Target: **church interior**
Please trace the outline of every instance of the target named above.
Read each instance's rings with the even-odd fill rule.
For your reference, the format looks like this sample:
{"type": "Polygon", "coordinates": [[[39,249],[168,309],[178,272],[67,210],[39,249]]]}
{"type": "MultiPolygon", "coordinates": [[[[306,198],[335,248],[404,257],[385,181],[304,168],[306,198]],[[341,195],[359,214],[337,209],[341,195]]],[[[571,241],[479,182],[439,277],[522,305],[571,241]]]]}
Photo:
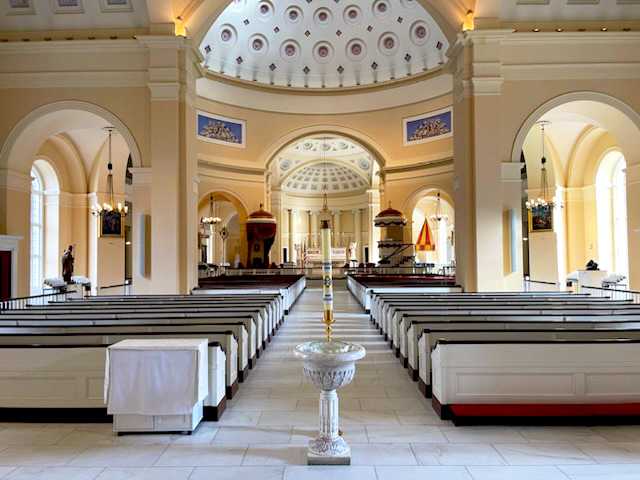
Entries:
{"type": "Polygon", "coordinates": [[[85,480],[215,479],[502,480],[632,480],[640,477],[640,0],[0,0],[0,479],[85,480]]]}

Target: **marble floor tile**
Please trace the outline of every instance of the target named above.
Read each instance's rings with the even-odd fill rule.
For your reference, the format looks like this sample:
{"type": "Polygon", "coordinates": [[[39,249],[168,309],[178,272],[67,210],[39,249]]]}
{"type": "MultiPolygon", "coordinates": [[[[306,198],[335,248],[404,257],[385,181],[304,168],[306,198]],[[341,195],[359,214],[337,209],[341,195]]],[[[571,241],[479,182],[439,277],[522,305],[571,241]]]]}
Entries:
{"type": "Polygon", "coordinates": [[[561,470],[554,466],[468,466],[467,469],[474,480],[567,480],[566,476],[561,470]]]}
{"type": "Polygon", "coordinates": [[[20,445],[24,446],[35,445],[41,446],[50,445],[54,445],[74,430],[70,427],[57,427],[47,428],[43,426],[39,427],[35,427],[28,425],[14,424],[0,430],[0,448],[3,446],[16,446],[20,445]]]}
{"type": "Polygon", "coordinates": [[[425,480],[429,479],[446,480],[471,480],[471,477],[465,468],[461,467],[437,466],[404,466],[390,467],[378,466],[376,469],[378,480],[425,480]]]}
{"type": "Polygon", "coordinates": [[[376,473],[373,467],[369,466],[290,466],[285,469],[284,476],[284,480],[327,480],[331,479],[342,480],[376,480],[376,473]]]}
{"type": "Polygon", "coordinates": [[[417,461],[409,444],[351,444],[352,456],[352,465],[417,465],[417,461]]]}
{"type": "Polygon", "coordinates": [[[499,444],[493,445],[496,449],[503,457],[509,465],[553,465],[586,464],[595,463],[594,460],[576,447],[571,445],[565,444],[537,443],[539,444],[499,444]]]}
{"type": "Polygon", "coordinates": [[[152,466],[166,449],[168,445],[137,445],[133,446],[117,445],[115,446],[91,446],[84,451],[69,463],[73,466],[100,466],[107,467],[111,466],[128,467],[139,467],[152,466]]]}
{"type": "Polygon", "coordinates": [[[95,480],[189,480],[193,471],[193,467],[174,468],[175,467],[157,467],[135,468],[126,468],[110,467],[105,469],[98,476],[95,480]]]}
{"type": "Polygon", "coordinates": [[[285,444],[280,445],[266,443],[268,444],[250,445],[246,453],[243,461],[243,465],[250,465],[254,466],[263,465],[307,465],[307,459],[306,461],[307,450],[306,446],[285,444]]]}
{"type": "Polygon", "coordinates": [[[595,460],[597,463],[608,464],[619,464],[623,463],[640,464],[640,443],[588,443],[584,444],[576,444],[578,448],[595,460]]]}
{"type": "Polygon", "coordinates": [[[215,424],[219,426],[242,426],[257,425],[262,412],[258,411],[241,411],[236,409],[234,410],[225,411],[221,419],[215,424]]]}
{"type": "Polygon", "coordinates": [[[207,466],[230,465],[241,465],[248,445],[216,445],[215,448],[211,445],[170,445],[155,462],[154,466],[207,466]]]}
{"type": "Polygon", "coordinates": [[[281,443],[289,443],[291,436],[291,427],[273,426],[267,427],[249,426],[245,427],[241,426],[231,426],[227,427],[220,427],[217,434],[213,440],[213,445],[222,444],[255,444],[262,443],[266,444],[281,443]]]}
{"type": "Polygon", "coordinates": [[[251,480],[255,479],[264,480],[282,480],[284,476],[284,467],[280,466],[261,466],[257,467],[253,466],[227,466],[223,467],[196,467],[188,480],[251,480]]]}
{"type": "Polygon", "coordinates": [[[633,465],[565,465],[557,467],[571,480],[636,480],[640,478],[640,463],[633,465]]]}
{"type": "Polygon", "coordinates": [[[62,466],[66,465],[80,454],[84,449],[83,447],[63,446],[11,446],[0,451],[0,465],[5,466],[62,466]]]}
{"type": "Polygon", "coordinates": [[[607,440],[590,427],[583,427],[545,426],[539,427],[533,426],[518,429],[522,436],[529,442],[550,442],[554,443],[563,442],[573,443],[598,442],[604,442],[607,440]]]}
{"type": "Polygon", "coordinates": [[[20,467],[5,477],[0,477],[9,480],[95,480],[104,468],[89,468],[67,467],[20,467]]]}
{"type": "Polygon", "coordinates": [[[424,465],[447,465],[451,466],[480,465],[504,465],[505,463],[500,454],[490,444],[479,444],[413,444],[412,448],[419,464],[424,465]]]}
{"type": "Polygon", "coordinates": [[[0,466],[0,479],[6,478],[9,474],[17,469],[17,467],[7,466],[0,466]]]}
{"type": "Polygon", "coordinates": [[[447,441],[438,427],[421,425],[396,425],[391,426],[383,425],[367,425],[366,429],[370,443],[441,443],[447,441]]]}
{"type": "Polygon", "coordinates": [[[441,427],[442,432],[449,442],[454,443],[524,443],[527,441],[516,428],[486,426],[470,426],[468,427],[441,427]]]}
{"type": "Polygon", "coordinates": [[[593,431],[610,442],[640,442],[640,425],[621,425],[619,426],[606,426],[592,427],[593,431]]]}

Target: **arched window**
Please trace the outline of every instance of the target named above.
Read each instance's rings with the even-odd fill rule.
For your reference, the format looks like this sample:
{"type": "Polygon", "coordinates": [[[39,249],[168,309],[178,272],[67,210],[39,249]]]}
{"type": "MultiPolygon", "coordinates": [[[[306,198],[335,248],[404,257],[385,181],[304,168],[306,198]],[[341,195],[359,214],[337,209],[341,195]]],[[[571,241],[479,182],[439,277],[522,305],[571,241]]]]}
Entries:
{"type": "Polygon", "coordinates": [[[31,197],[30,220],[31,229],[30,262],[30,286],[31,294],[34,295],[42,292],[44,260],[44,183],[40,174],[36,168],[32,168],[31,173],[31,197]]]}
{"type": "Polygon", "coordinates": [[[597,229],[599,264],[603,270],[623,275],[628,277],[628,249],[627,226],[626,179],[626,161],[621,151],[613,150],[604,155],[599,165],[596,177],[596,191],[597,229]]]}

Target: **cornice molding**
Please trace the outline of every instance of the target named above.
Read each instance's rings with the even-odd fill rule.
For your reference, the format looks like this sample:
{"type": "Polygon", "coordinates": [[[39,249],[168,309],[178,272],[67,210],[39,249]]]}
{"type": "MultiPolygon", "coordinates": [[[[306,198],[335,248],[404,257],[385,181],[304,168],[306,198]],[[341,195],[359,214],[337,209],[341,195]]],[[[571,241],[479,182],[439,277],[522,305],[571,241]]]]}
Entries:
{"type": "Polygon", "coordinates": [[[501,178],[503,182],[508,183],[519,183],[522,181],[521,176],[521,172],[523,164],[519,163],[511,162],[503,162],[501,165],[501,178]]]}
{"type": "Polygon", "coordinates": [[[198,168],[206,170],[214,170],[218,172],[225,172],[264,177],[267,169],[261,168],[232,165],[231,165],[200,158],[198,161],[198,168]]]}
{"type": "Polygon", "coordinates": [[[395,108],[433,100],[452,94],[453,88],[453,77],[449,72],[423,79],[423,81],[389,86],[372,90],[347,90],[340,92],[316,92],[272,91],[261,88],[249,88],[226,81],[218,81],[207,78],[196,79],[196,92],[198,96],[198,104],[205,104],[202,108],[207,109],[205,102],[211,101],[252,110],[296,114],[342,114],[366,112],[395,108]]]}
{"type": "Polygon", "coordinates": [[[420,170],[437,168],[438,167],[453,165],[453,155],[449,153],[446,157],[437,159],[420,162],[407,165],[393,166],[381,169],[381,174],[387,175],[391,175],[410,172],[414,172],[420,170]]]}
{"type": "Polygon", "coordinates": [[[0,88],[77,88],[108,87],[131,88],[143,87],[147,86],[147,72],[142,70],[125,72],[117,71],[50,72],[0,73],[0,88]]]}

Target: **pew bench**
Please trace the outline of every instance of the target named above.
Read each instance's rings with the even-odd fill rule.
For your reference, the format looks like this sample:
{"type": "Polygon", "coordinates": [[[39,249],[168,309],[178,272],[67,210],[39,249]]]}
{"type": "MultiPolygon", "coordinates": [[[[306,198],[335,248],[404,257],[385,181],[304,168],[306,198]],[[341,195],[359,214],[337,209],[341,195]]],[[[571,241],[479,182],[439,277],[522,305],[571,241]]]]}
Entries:
{"type": "Polygon", "coordinates": [[[638,340],[619,340],[593,341],[500,341],[439,342],[432,354],[433,370],[433,406],[441,418],[453,420],[455,424],[480,423],[502,423],[508,421],[531,421],[535,418],[538,424],[541,418],[564,422],[572,418],[579,418],[582,423],[605,418],[618,422],[637,422],[640,417],[640,347],[638,340]]]}
{"type": "MultiPolygon", "coordinates": [[[[0,421],[7,422],[112,422],[104,402],[104,390],[106,349],[110,344],[43,345],[23,343],[11,345],[0,345],[0,421]]],[[[226,407],[225,376],[225,354],[218,342],[210,342],[208,346],[208,395],[204,402],[204,419],[216,421],[220,419],[226,407]]]]}

